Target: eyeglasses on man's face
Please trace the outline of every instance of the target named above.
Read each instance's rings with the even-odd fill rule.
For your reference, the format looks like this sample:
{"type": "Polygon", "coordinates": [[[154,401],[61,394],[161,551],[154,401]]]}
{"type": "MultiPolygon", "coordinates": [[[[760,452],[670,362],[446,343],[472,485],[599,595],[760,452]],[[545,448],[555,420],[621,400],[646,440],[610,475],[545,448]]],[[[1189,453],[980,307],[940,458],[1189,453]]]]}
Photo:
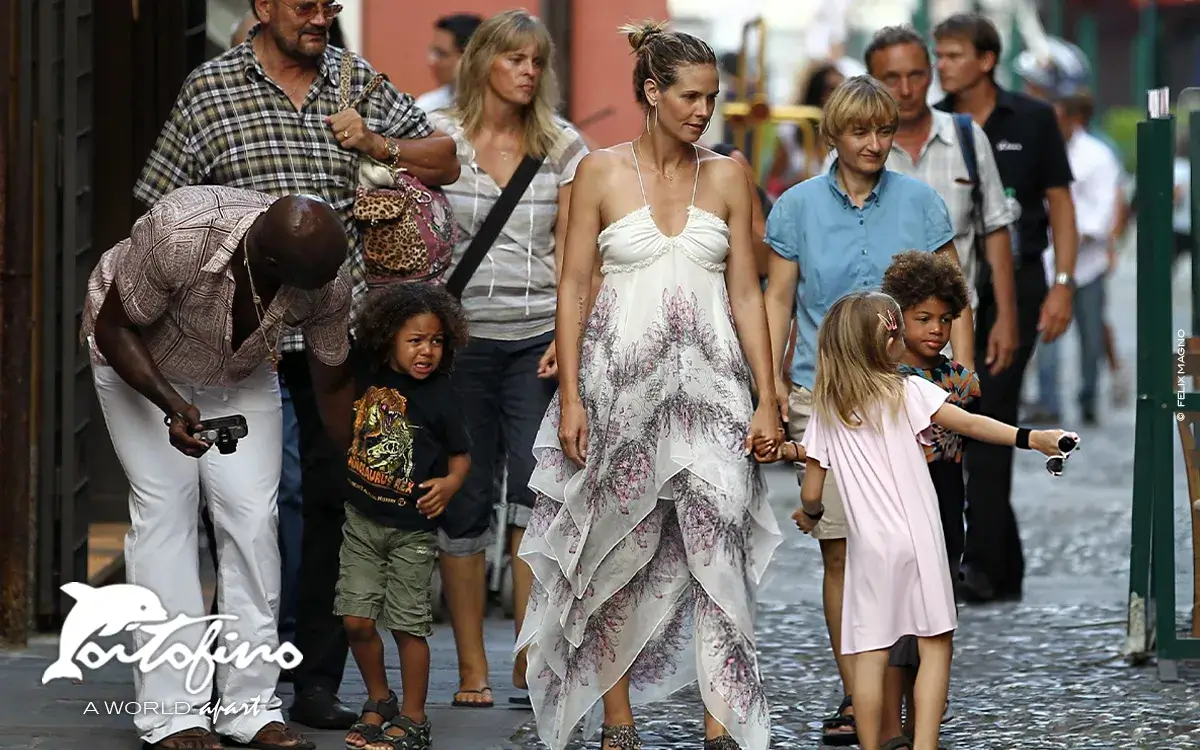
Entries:
{"type": "Polygon", "coordinates": [[[314,17],[318,12],[322,13],[325,17],[331,19],[337,16],[342,10],[343,6],[337,3],[319,2],[311,0],[307,0],[300,2],[289,2],[286,0],[279,0],[285,5],[292,9],[300,19],[307,21],[314,17]]]}

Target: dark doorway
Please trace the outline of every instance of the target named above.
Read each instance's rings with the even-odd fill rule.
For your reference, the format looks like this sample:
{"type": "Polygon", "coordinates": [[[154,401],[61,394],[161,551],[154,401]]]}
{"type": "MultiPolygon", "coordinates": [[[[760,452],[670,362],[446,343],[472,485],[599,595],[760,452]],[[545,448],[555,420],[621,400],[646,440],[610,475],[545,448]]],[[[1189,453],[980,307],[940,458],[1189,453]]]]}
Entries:
{"type": "Polygon", "coordinates": [[[100,13],[87,1],[57,2],[37,0],[21,4],[22,38],[35,41],[22,51],[23,90],[31,95],[28,111],[41,136],[36,148],[35,191],[40,229],[35,244],[39,294],[35,394],[37,510],[37,582],[35,608],[39,628],[56,629],[71,603],[58,589],[68,581],[110,582],[121,575],[121,540],[128,523],[125,478],[112,450],[94,394],[87,352],[77,339],[87,280],[100,255],[127,234],[142,209],[132,198],[132,187],[188,72],[206,58],[205,0],[106,4],[100,13]]]}

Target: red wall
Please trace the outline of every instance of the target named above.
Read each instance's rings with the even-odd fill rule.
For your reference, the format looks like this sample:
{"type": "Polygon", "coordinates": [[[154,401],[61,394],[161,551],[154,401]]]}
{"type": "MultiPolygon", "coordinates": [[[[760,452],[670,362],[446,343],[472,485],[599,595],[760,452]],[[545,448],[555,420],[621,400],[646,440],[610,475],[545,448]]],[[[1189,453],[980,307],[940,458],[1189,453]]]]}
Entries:
{"type": "MultiPolygon", "coordinates": [[[[574,22],[572,53],[571,112],[574,119],[583,120],[609,106],[615,109],[614,115],[584,127],[585,134],[601,147],[635,138],[642,127],[643,114],[634,101],[631,81],[633,61],[627,41],[616,32],[617,27],[630,20],[667,19],[667,0],[555,0],[573,2],[574,22]]],[[[387,74],[400,90],[418,95],[435,86],[426,64],[426,56],[436,18],[456,12],[473,12],[486,15],[517,7],[537,12],[541,3],[506,0],[452,0],[448,2],[414,2],[410,0],[362,0],[363,55],[379,70],[387,74]]]]}

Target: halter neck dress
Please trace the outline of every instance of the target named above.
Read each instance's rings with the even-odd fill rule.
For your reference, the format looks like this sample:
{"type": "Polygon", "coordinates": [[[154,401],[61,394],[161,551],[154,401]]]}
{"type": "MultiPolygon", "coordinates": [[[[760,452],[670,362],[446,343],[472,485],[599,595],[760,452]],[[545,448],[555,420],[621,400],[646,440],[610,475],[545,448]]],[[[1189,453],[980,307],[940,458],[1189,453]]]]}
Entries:
{"type": "Polygon", "coordinates": [[[759,673],[753,628],[757,587],[781,538],[757,464],[743,449],[753,411],[750,373],[735,331],[724,275],[730,229],[719,217],[694,205],[700,161],[684,228],[675,237],[662,233],[655,221],[633,153],[644,205],[603,229],[598,237],[604,280],[586,326],[581,348],[580,392],[588,420],[587,462],[582,469],[564,456],[558,438],[560,403],[555,395],[533,446],[538,463],[530,482],[537,500],[518,555],[532,566],[535,582],[517,649],[529,646],[527,675],[539,736],[553,750],[563,750],[581,718],[588,738],[601,726],[603,694],[628,671],[634,709],[697,682],[706,706],[746,750],[765,750],[769,741],[769,713],[759,673]]]}

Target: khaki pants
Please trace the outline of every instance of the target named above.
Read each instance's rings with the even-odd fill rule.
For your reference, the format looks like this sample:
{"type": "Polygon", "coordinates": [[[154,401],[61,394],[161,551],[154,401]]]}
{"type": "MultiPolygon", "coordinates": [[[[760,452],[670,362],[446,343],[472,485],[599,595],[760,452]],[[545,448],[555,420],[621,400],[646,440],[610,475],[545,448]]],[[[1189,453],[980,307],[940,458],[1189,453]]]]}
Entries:
{"type": "MultiPolygon", "coordinates": [[[[819,540],[832,540],[845,539],[848,534],[848,525],[844,505],[832,469],[826,473],[822,493],[822,501],[824,508],[824,514],[811,533],[812,537],[819,540]]],[[[789,414],[788,431],[790,439],[798,442],[802,440],[812,412],[813,398],[811,391],[803,387],[793,386],[788,401],[789,414]]],[[[806,464],[796,463],[797,481],[802,484],[806,464]]]]}

